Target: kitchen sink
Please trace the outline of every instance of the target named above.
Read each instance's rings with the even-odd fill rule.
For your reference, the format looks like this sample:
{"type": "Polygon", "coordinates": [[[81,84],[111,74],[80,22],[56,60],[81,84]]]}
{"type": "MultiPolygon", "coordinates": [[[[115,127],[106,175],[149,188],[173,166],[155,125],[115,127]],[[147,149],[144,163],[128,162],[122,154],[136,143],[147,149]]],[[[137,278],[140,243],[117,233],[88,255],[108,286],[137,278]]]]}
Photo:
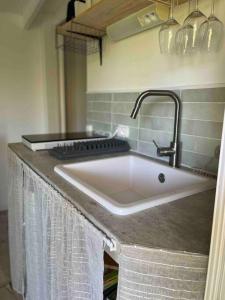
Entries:
{"type": "Polygon", "coordinates": [[[185,170],[170,167],[143,157],[130,154],[129,155],[106,158],[76,163],[59,165],[55,167],[54,171],[75,187],[86,194],[113,214],[120,215],[128,215],[183,198],[200,192],[212,189],[216,187],[216,180],[208,177],[197,175],[185,170]]]}

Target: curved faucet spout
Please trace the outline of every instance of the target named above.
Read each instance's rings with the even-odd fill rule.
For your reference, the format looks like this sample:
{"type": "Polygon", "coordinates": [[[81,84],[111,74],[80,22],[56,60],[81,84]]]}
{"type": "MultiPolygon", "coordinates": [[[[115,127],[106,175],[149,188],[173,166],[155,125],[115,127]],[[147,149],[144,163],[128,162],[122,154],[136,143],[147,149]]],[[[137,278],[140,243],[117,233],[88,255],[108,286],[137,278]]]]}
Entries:
{"type": "Polygon", "coordinates": [[[175,92],[167,90],[147,90],[140,94],[135,103],[135,105],[131,114],[131,118],[135,119],[136,118],[141,106],[143,101],[148,97],[153,96],[167,96],[171,98],[174,101],[175,105],[174,127],[173,141],[171,143],[170,147],[163,148],[157,147],[157,152],[158,156],[170,156],[170,165],[174,167],[178,167],[178,157],[179,135],[180,122],[181,106],[181,101],[179,97],[175,92]]]}

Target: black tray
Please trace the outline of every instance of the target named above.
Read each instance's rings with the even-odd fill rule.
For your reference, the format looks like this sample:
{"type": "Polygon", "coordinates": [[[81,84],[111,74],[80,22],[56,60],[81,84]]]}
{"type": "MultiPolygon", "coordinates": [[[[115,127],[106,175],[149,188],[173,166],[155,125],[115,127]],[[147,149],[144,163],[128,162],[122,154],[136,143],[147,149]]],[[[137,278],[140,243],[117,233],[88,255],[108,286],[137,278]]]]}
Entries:
{"type": "Polygon", "coordinates": [[[64,160],[82,157],[89,156],[105,154],[122,152],[126,152],[130,150],[130,147],[127,141],[114,138],[110,139],[107,139],[95,141],[76,142],[70,145],[61,146],[55,147],[54,148],[49,150],[50,155],[54,156],[55,157],[60,160],[64,160]]]}

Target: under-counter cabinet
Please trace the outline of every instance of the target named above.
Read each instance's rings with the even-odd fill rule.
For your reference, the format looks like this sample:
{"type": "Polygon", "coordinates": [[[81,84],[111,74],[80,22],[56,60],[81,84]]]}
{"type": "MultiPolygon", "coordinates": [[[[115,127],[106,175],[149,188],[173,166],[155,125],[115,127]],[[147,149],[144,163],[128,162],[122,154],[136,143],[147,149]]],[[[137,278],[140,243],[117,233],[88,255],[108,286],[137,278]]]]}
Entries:
{"type": "Polygon", "coordinates": [[[10,153],[10,175],[11,181],[9,195],[9,219],[10,249],[12,284],[14,289],[19,293],[24,294],[26,299],[32,300],[67,299],[101,299],[103,294],[103,277],[104,263],[103,259],[104,247],[104,237],[102,233],[96,229],[69,203],[56,191],[12,153],[10,153]]]}
{"type": "MultiPolygon", "coordinates": [[[[70,300],[74,299],[103,300],[104,248],[116,245],[119,264],[119,279],[117,299],[122,300],[133,300],[148,299],[152,300],[181,299],[193,299],[200,300],[204,298],[208,259],[208,255],[203,253],[196,254],[191,252],[171,250],[164,248],[151,247],[146,245],[138,245],[134,240],[134,243],[126,243],[119,239],[109,239],[109,234],[98,228],[99,223],[79,210],[80,204],[76,204],[76,198],[72,204],[65,195],[69,184],[65,183],[64,190],[57,190],[57,180],[62,180],[57,177],[55,183],[49,174],[43,172],[47,157],[53,164],[53,158],[48,157],[48,153],[33,153],[20,144],[12,144],[9,151],[9,230],[12,285],[15,290],[29,300],[70,300]]],[[[121,217],[117,217],[117,225],[122,221],[121,217]]],[[[112,237],[116,237],[116,233],[112,232],[112,237]]]]}

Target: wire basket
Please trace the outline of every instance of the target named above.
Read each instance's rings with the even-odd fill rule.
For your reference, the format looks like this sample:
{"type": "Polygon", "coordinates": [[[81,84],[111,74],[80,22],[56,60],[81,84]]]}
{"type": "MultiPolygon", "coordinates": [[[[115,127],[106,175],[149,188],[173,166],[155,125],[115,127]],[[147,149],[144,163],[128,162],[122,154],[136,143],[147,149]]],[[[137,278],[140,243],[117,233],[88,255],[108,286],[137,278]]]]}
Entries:
{"type": "Polygon", "coordinates": [[[64,51],[70,51],[81,54],[85,55],[89,55],[100,52],[99,51],[99,42],[96,40],[89,40],[89,41],[77,38],[67,37],[68,36],[64,37],[64,41],[62,46],[64,51]]]}
{"type": "Polygon", "coordinates": [[[105,33],[106,32],[75,22],[70,22],[70,24],[67,28],[66,30],[66,34],[64,34],[64,39],[57,39],[57,49],[61,48],[65,51],[70,51],[81,54],[85,55],[89,55],[100,52],[100,61],[102,65],[102,38],[105,33]]]}

